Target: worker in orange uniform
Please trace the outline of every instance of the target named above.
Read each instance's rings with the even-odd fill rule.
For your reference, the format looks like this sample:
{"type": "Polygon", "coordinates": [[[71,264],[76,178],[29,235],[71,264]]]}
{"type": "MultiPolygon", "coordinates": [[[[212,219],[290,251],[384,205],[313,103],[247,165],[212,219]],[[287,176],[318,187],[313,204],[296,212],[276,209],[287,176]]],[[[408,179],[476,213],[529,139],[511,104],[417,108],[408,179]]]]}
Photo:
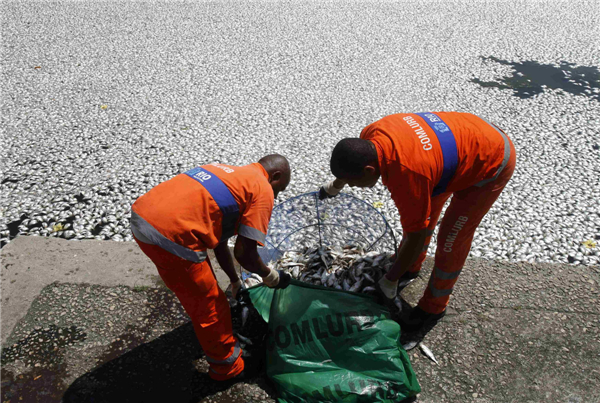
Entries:
{"type": "Polygon", "coordinates": [[[244,362],[240,346],[232,332],[231,314],[227,298],[218,285],[206,249],[213,249],[218,262],[230,279],[234,296],[243,285],[235,270],[227,241],[233,235],[238,234],[234,249],[235,258],[245,269],[260,275],[267,287],[284,288],[291,282],[288,274],[268,268],[257,254],[257,244],[264,245],[275,197],[286,188],[290,180],[290,167],[286,158],[276,153],[262,158],[256,163],[240,167],[214,163],[192,169],[158,185],[136,200],[132,207],[131,226],[134,238],[144,253],[154,262],[163,281],[176,295],[191,319],[198,339],[210,365],[209,376],[215,380],[221,381],[233,378],[241,374],[244,369],[244,362]]]}
{"type": "Polygon", "coordinates": [[[400,320],[403,332],[418,332],[435,323],[444,316],[452,291],[468,255],[476,228],[502,191],[515,170],[516,154],[512,142],[501,129],[472,114],[453,112],[422,113],[390,115],[365,127],[358,138],[345,138],[334,147],[330,163],[331,170],[336,179],[321,188],[320,198],[336,196],[344,186],[373,187],[380,177],[389,190],[399,212],[403,231],[403,237],[393,265],[387,274],[380,279],[376,287],[387,299],[395,299],[399,287],[404,286],[418,276],[432,235],[445,202],[452,196],[439,230],[434,267],[427,287],[417,306],[400,320]]]}

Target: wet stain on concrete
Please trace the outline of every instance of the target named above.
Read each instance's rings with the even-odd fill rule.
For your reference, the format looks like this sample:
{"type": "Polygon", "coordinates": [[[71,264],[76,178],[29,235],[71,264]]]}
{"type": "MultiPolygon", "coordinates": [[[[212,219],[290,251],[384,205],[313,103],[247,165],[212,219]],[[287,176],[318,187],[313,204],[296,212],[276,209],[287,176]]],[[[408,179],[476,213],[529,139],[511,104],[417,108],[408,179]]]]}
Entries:
{"type": "Polygon", "coordinates": [[[102,355],[97,358],[98,365],[104,364],[116,359],[127,352],[139,347],[152,338],[151,331],[160,322],[161,326],[176,327],[181,325],[181,320],[186,316],[185,312],[174,294],[169,290],[165,288],[163,289],[152,289],[141,291],[146,295],[150,312],[142,318],[142,326],[132,325],[128,325],[123,333],[118,336],[108,347],[102,355]]]}
{"type": "Polygon", "coordinates": [[[128,325],[125,332],[115,339],[108,347],[104,353],[97,358],[97,364],[99,366],[116,359],[126,353],[141,345],[146,341],[144,336],[137,334],[140,330],[128,325]]]}
{"type": "Polygon", "coordinates": [[[2,387],[1,396],[2,402],[59,402],[67,386],[64,380],[67,376],[66,369],[66,365],[62,364],[58,366],[47,368],[35,368],[25,373],[17,375],[3,368],[1,369],[2,387]]]}
{"type": "Polygon", "coordinates": [[[530,98],[536,95],[543,93],[546,88],[559,90],[576,95],[585,96],[600,101],[600,71],[597,67],[579,66],[563,61],[558,66],[550,64],[541,64],[534,61],[511,62],[497,58],[493,57],[482,57],[483,60],[489,60],[504,65],[512,66],[513,70],[512,74],[497,81],[482,81],[476,78],[470,80],[484,87],[494,87],[502,89],[512,89],[514,95],[520,98],[530,98]]]}
{"type": "Polygon", "coordinates": [[[34,366],[35,364],[48,365],[59,364],[61,358],[57,351],[78,342],[86,340],[86,333],[74,326],[64,328],[52,325],[45,328],[36,329],[13,345],[3,349],[0,362],[4,365],[19,360],[29,366],[34,366]]]}
{"type": "Polygon", "coordinates": [[[66,347],[86,339],[86,333],[74,326],[66,328],[51,325],[45,328],[36,329],[13,345],[3,349],[1,359],[2,366],[18,360],[30,368],[27,372],[17,374],[3,367],[1,371],[2,382],[1,393],[1,401],[32,402],[45,402],[60,401],[62,395],[67,386],[65,380],[67,376],[67,366],[64,359],[64,352],[66,347]]]}

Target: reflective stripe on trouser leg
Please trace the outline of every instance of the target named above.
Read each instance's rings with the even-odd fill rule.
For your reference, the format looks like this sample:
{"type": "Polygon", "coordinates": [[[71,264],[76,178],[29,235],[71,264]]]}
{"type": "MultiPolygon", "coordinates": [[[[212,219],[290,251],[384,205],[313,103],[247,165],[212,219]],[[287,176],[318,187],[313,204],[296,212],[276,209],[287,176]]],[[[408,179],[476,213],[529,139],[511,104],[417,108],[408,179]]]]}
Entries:
{"type": "Polygon", "coordinates": [[[473,186],[467,189],[455,193],[442,221],[437,239],[437,248],[435,258],[435,266],[428,285],[423,296],[419,302],[419,307],[425,311],[434,314],[440,313],[445,310],[456,282],[469,253],[474,234],[481,221],[498,197],[513,174],[516,160],[514,149],[511,142],[511,156],[505,168],[496,180],[481,187],[473,186]]]}
{"type": "Polygon", "coordinates": [[[422,265],[427,255],[427,249],[429,245],[437,223],[443,207],[445,203],[451,194],[449,193],[444,193],[432,198],[431,201],[431,210],[429,223],[427,229],[427,236],[425,240],[425,244],[423,249],[418,257],[415,262],[411,266],[408,271],[412,273],[418,272],[422,269],[422,265]]]}
{"type": "Polygon", "coordinates": [[[214,364],[225,365],[229,365],[233,364],[237,360],[241,353],[241,349],[238,341],[236,341],[233,352],[232,353],[228,358],[224,359],[218,359],[212,358],[207,355],[206,354],[206,359],[208,363],[214,364]]]}
{"type": "Polygon", "coordinates": [[[169,289],[174,292],[192,321],[196,335],[206,356],[216,362],[209,362],[211,369],[208,374],[214,379],[219,380],[229,379],[237,375],[244,369],[244,365],[240,349],[236,339],[233,335],[230,309],[225,295],[218,285],[214,276],[209,259],[201,263],[193,263],[177,257],[154,245],[138,243],[143,252],[156,264],[159,274],[169,289]],[[229,357],[236,356],[235,361],[229,357]]]}
{"type": "Polygon", "coordinates": [[[454,272],[447,272],[443,271],[437,267],[434,267],[433,271],[428,284],[426,292],[427,293],[431,294],[431,297],[436,299],[440,299],[440,298],[449,300],[449,296],[450,296],[453,290],[454,285],[456,282],[462,269],[460,269],[454,272]]]}

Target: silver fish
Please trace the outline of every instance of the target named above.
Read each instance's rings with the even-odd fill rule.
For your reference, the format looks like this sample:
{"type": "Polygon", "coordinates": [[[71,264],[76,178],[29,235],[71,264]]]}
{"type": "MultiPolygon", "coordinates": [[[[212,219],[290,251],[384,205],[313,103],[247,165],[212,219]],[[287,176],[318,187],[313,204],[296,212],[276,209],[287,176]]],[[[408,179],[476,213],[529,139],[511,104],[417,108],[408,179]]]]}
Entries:
{"type": "Polygon", "coordinates": [[[334,286],[336,282],[336,277],[334,273],[328,277],[327,286],[330,287],[334,286]]]}
{"type": "Polygon", "coordinates": [[[293,277],[295,278],[299,278],[298,277],[300,273],[300,267],[294,267],[291,272],[293,277]]]}
{"type": "Polygon", "coordinates": [[[360,289],[364,280],[365,279],[360,279],[351,287],[349,291],[353,292],[357,292],[361,290],[360,289]]]}
{"type": "Polygon", "coordinates": [[[402,345],[403,349],[407,351],[411,350],[417,346],[418,342],[419,341],[410,341],[407,343],[402,345]]]}
{"type": "Polygon", "coordinates": [[[432,361],[436,364],[439,365],[438,361],[436,359],[430,349],[427,347],[422,343],[420,343],[419,346],[420,349],[423,354],[432,361]]]}
{"type": "Polygon", "coordinates": [[[283,267],[303,266],[304,266],[304,264],[296,262],[290,261],[292,262],[282,262],[281,265],[283,267]]]}
{"type": "Polygon", "coordinates": [[[402,304],[401,300],[398,296],[394,299],[394,303],[397,308],[398,308],[399,312],[402,312],[402,304]]]}

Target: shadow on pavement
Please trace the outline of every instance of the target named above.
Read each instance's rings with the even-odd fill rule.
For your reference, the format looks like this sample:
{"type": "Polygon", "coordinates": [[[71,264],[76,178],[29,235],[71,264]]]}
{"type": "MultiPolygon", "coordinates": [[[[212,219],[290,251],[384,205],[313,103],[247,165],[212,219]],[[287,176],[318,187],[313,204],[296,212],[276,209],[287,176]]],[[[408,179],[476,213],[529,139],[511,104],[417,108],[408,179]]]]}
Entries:
{"type": "Polygon", "coordinates": [[[98,402],[196,402],[202,398],[230,387],[231,383],[224,385],[212,381],[206,373],[200,372],[194,365],[194,361],[202,357],[203,353],[197,341],[191,322],[177,328],[171,332],[156,339],[149,343],[143,344],[128,352],[81,376],[70,385],[64,395],[63,403],[98,402]]]}

